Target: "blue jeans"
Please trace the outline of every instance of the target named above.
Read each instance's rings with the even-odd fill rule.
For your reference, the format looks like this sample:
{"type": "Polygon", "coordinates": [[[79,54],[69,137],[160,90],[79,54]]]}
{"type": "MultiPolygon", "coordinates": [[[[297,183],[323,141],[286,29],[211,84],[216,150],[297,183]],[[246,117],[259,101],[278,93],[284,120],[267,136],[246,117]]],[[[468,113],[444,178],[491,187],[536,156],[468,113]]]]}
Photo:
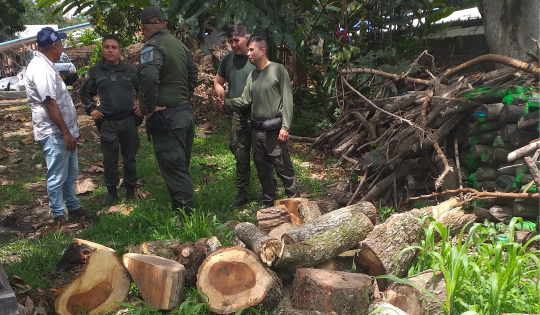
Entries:
{"type": "Polygon", "coordinates": [[[53,217],[57,217],[65,214],[66,206],[68,211],[78,210],[80,206],[75,190],[75,179],[77,178],[79,169],[78,165],[77,150],[70,152],[65,149],[66,144],[61,134],[55,134],[38,141],[44,152],[47,165],[47,189],[49,200],[49,204],[53,217]]]}

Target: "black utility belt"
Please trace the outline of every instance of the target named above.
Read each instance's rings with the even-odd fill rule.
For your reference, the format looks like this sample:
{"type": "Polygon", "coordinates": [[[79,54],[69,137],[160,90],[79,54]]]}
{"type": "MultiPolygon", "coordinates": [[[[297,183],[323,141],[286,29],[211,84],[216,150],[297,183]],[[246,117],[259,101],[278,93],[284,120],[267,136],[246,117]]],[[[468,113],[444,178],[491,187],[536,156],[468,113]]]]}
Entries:
{"type": "Polygon", "coordinates": [[[163,110],[157,111],[154,112],[151,117],[147,120],[146,125],[146,130],[149,135],[156,132],[162,132],[167,130],[171,127],[174,115],[181,111],[187,110],[191,110],[191,105],[188,103],[183,105],[172,107],[168,107],[163,110]]]}
{"type": "Polygon", "coordinates": [[[272,130],[281,129],[282,125],[282,118],[280,117],[276,117],[278,118],[275,118],[263,121],[258,121],[250,119],[247,122],[248,127],[257,130],[271,131],[272,130]]]}
{"type": "Polygon", "coordinates": [[[134,114],[133,110],[132,110],[125,112],[121,112],[113,114],[103,114],[103,116],[102,120],[115,120],[113,121],[123,120],[129,118],[129,117],[134,115],[134,114]]]}

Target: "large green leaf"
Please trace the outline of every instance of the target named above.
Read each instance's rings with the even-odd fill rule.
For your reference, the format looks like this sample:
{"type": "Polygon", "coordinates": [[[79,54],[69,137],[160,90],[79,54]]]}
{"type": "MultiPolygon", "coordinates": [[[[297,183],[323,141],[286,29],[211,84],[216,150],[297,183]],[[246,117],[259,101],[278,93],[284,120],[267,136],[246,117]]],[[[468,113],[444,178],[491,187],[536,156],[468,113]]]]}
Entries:
{"type": "MultiPolygon", "coordinates": [[[[169,5],[169,18],[173,17],[177,15],[183,10],[184,10],[186,6],[190,3],[190,0],[170,0],[169,5]]],[[[198,2],[202,2],[204,1],[200,1],[198,2]]]]}
{"type": "Polygon", "coordinates": [[[441,7],[439,10],[435,11],[427,17],[426,24],[431,24],[451,15],[456,9],[457,8],[447,7],[441,7]]]}
{"type": "Polygon", "coordinates": [[[216,4],[217,0],[207,0],[205,1],[197,0],[192,2],[184,14],[184,19],[188,20],[189,18],[193,17],[197,17],[202,13],[207,10],[209,10],[212,6],[216,4]]]}

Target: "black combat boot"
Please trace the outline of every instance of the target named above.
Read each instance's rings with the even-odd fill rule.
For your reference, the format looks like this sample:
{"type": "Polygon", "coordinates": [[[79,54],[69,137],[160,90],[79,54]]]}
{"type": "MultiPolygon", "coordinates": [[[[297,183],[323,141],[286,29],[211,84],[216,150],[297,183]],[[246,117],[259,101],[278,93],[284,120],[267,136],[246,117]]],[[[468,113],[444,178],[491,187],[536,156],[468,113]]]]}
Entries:
{"type": "Polygon", "coordinates": [[[238,193],[237,197],[234,199],[233,204],[234,206],[238,207],[243,205],[247,203],[248,201],[248,195],[247,190],[239,190],[238,193]]]}
{"type": "Polygon", "coordinates": [[[107,186],[108,193],[107,194],[104,201],[107,204],[111,203],[117,200],[118,200],[117,187],[115,186],[107,186]]]}
{"type": "Polygon", "coordinates": [[[131,201],[132,201],[136,200],[134,192],[136,186],[126,185],[126,198],[131,201]]]}

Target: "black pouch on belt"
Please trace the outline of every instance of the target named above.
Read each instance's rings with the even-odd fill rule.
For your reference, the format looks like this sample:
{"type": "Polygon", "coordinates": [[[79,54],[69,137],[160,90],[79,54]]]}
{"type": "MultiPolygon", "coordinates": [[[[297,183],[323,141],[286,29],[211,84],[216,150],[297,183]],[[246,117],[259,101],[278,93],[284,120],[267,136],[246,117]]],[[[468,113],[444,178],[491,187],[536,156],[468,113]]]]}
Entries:
{"type": "Polygon", "coordinates": [[[282,119],[281,117],[277,117],[277,118],[270,119],[262,122],[262,129],[266,131],[276,130],[277,129],[281,129],[282,125],[282,119]]]}

